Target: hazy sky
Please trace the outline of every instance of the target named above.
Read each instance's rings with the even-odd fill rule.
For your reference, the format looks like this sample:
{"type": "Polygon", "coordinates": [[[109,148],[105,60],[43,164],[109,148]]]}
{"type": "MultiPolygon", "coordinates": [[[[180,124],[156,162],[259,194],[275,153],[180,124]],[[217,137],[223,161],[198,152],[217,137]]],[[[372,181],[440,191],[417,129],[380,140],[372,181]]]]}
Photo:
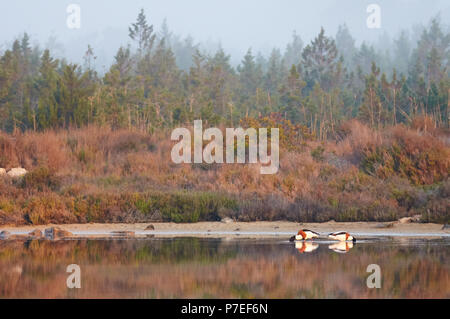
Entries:
{"type": "Polygon", "coordinates": [[[339,24],[346,23],[359,44],[362,40],[375,41],[384,31],[394,37],[401,28],[409,28],[416,24],[425,24],[439,12],[443,23],[450,21],[450,1],[446,0],[304,0],[186,0],[70,0],[0,0],[0,48],[25,31],[31,35],[33,42],[38,42],[43,46],[51,36],[64,45],[64,54],[73,60],[80,60],[89,42],[93,47],[96,55],[103,57],[103,61],[110,61],[121,44],[126,44],[128,40],[128,26],[135,20],[140,8],[144,8],[149,21],[158,29],[165,17],[172,32],[185,36],[190,35],[198,42],[220,41],[225,50],[240,59],[250,45],[256,51],[261,50],[265,52],[274,46],[283,49],[295,30],[305,42],[310,40],[323,26],[328,34],[335,35],[339,24]],[[381,29],[369,29],[366,25],[367,16],[366,9],[371,2],[381,6],[381,29]],[[79,4],[81,8],[81,29],[69,29],[66,24],[67,17],[66,8],[71,3],[79,4]]]}

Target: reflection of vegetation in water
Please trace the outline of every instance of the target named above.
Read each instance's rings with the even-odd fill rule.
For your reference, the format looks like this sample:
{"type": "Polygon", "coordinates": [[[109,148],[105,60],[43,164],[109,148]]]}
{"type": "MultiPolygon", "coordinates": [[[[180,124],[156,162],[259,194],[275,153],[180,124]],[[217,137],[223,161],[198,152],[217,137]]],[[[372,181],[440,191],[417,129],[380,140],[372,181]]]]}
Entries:
{"type": "Polygon", "coordinates": [[[105,297],[158,298],[164,297],[207,298],[217,297],[232,298],[390,298],[449,298],[450,285],[448,259],[448,242],[427,241],[401,243],[388,241],[356,244],[347,254],[338,254],[328,249],[328,245],[322,244],[311,254],[299,254],[293,245],[287,245],[276,241],[203,239],[197,238],[177,238],[171,239],[134,240],[18,241],[0,241],[0,297],[44,297],[48,298],[105,297]],[[72,263],[79,264],[82,270],[82,289],[72,290],[66,288],[65,281],[67,277],[66,266],[72,263]],[[374,263],[380,265],[382,273],[382,289],[367,289],[367,265],[374,263]]]}
{"type": "Polygon", "coordinates": [[[210,240],[206,241],[198,238],[177,238],[172,240],[161,240],[149,242],[151,244],[147,244],[136,249],[135,256],[136,261],[148,262],[171,263],[195,262],[204,263],[220,262],[235,256],[235,252],[227,250],[224,251],[220,249],[221,240],[210,240]]]}
{"type": "Polygon", "coordinates": [[[55,242],[34,240],[19,242],[3,242],[3,248],[0,252],[0,258],[8,256],[13,256],[18,257],[16,251],[21,245],[23,253],[22,257],[37,259],[43,258],[50,262],[57,258],[61,258],[75,260],[86,260],[90,263],[118,262],[125,263],[165,263],[198,262],[203,263],[223,261],[236,255],[232,250],[221,250],[221,240],[205,240],[198,238],[177,238],[168,240],[90,240],[62,241],[55,242]]]}

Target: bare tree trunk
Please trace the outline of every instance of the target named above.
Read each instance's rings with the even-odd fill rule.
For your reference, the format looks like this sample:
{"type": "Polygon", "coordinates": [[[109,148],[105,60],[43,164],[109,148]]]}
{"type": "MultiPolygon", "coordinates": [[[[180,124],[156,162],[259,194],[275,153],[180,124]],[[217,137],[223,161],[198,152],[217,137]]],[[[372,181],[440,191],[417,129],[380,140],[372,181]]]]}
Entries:
{"type": "Polygon", "coordinates": [[[374,127],[374,115],[373,98],[373,93],[371,88],[370,90],[370,112],[371,126],[374,127]]]}
{"type": "Polygon", "coordinates": [[[448,128],[450,123],[449,124],[450,120],[450,89],[448,89],[448,93],[447,106],[446,115],[445,113],[446,119],[445,118],[446,123],[446,127],[448,128]]]}
{"type": "Polygon", "coordinates": [[[395,125],[397,124],[396,117],[396,88],[393,89],[394,94],[393,99],[393,124],[395,125]]]}

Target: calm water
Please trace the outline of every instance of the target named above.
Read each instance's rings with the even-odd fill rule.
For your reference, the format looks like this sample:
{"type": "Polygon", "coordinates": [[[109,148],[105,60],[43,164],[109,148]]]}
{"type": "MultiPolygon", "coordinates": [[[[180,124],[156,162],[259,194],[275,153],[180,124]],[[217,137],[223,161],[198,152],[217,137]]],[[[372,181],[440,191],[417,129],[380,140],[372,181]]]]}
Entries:
{"type": "Polygon", "coordinates": [[[279,239],[226,239],[194,238],[154,239],[95,239],[48,241],[44,240],[22,241],[0,241],[0,298],[202,298],[450,298],[449,258],[450,238],[430,239],[394,238],[374,239],[357,242],[353,247],[322,241],[306,245],[290,243],[279,239]],[[75,263],[81,267],[81,289],[68,289],[66,285],[66,266],[75,263]],[[366,280],[369,275],[366,271],[368,264],[378,264],[381,269],[381,289],[367,289],[366,280]]]}

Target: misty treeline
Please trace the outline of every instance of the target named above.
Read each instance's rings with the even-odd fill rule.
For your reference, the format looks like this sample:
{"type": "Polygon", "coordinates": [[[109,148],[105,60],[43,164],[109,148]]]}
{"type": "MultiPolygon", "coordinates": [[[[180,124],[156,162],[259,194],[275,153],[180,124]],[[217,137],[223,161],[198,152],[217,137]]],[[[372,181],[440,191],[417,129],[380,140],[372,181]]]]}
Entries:
{"type": "Polygon", "coordinates": [[[417,43],[412,43],[406,31],[401,32],[390,49],[382,52],[363,42],[358,48],[346,25],[340,26],[334,38],[321,29],[311,43],[305,44],[296,33],[283,52],[275,48],[267,58],[249,49],[239,66],[235,68],[230,64],[230,56],[220,47],[213,55],[201,52],[190,37],[183,42],[171,33],[165,24],[160,32],[155,31],[142,9],[135,22],[130,24],[129,35],[132,45],[120,47],[115,56],[115,61],[103,76],[96,72],[94,47],[88,46],[82,66],[54,58],[50,51],[31,46],[29,36],[25,34],[0,56],[0,129],[14,133],[27,130],[45,130],[51,128],[81,127],[90,124],[107,125],[113,128],[135,128],[148,132],[159,128],[191,123],[195,119],[202,119],[210,125],[239,125],[241,119],[263,117],[276,113],[278,117],[306,127],[319,139],[334,137],[340,122],[355,117],[376,129],[399,123],[409,124],[417,115],[428,115],[435,127],[449,128],[449,91],[450,35],[438,18],[433,19],[417,38],[417,43]]]}

